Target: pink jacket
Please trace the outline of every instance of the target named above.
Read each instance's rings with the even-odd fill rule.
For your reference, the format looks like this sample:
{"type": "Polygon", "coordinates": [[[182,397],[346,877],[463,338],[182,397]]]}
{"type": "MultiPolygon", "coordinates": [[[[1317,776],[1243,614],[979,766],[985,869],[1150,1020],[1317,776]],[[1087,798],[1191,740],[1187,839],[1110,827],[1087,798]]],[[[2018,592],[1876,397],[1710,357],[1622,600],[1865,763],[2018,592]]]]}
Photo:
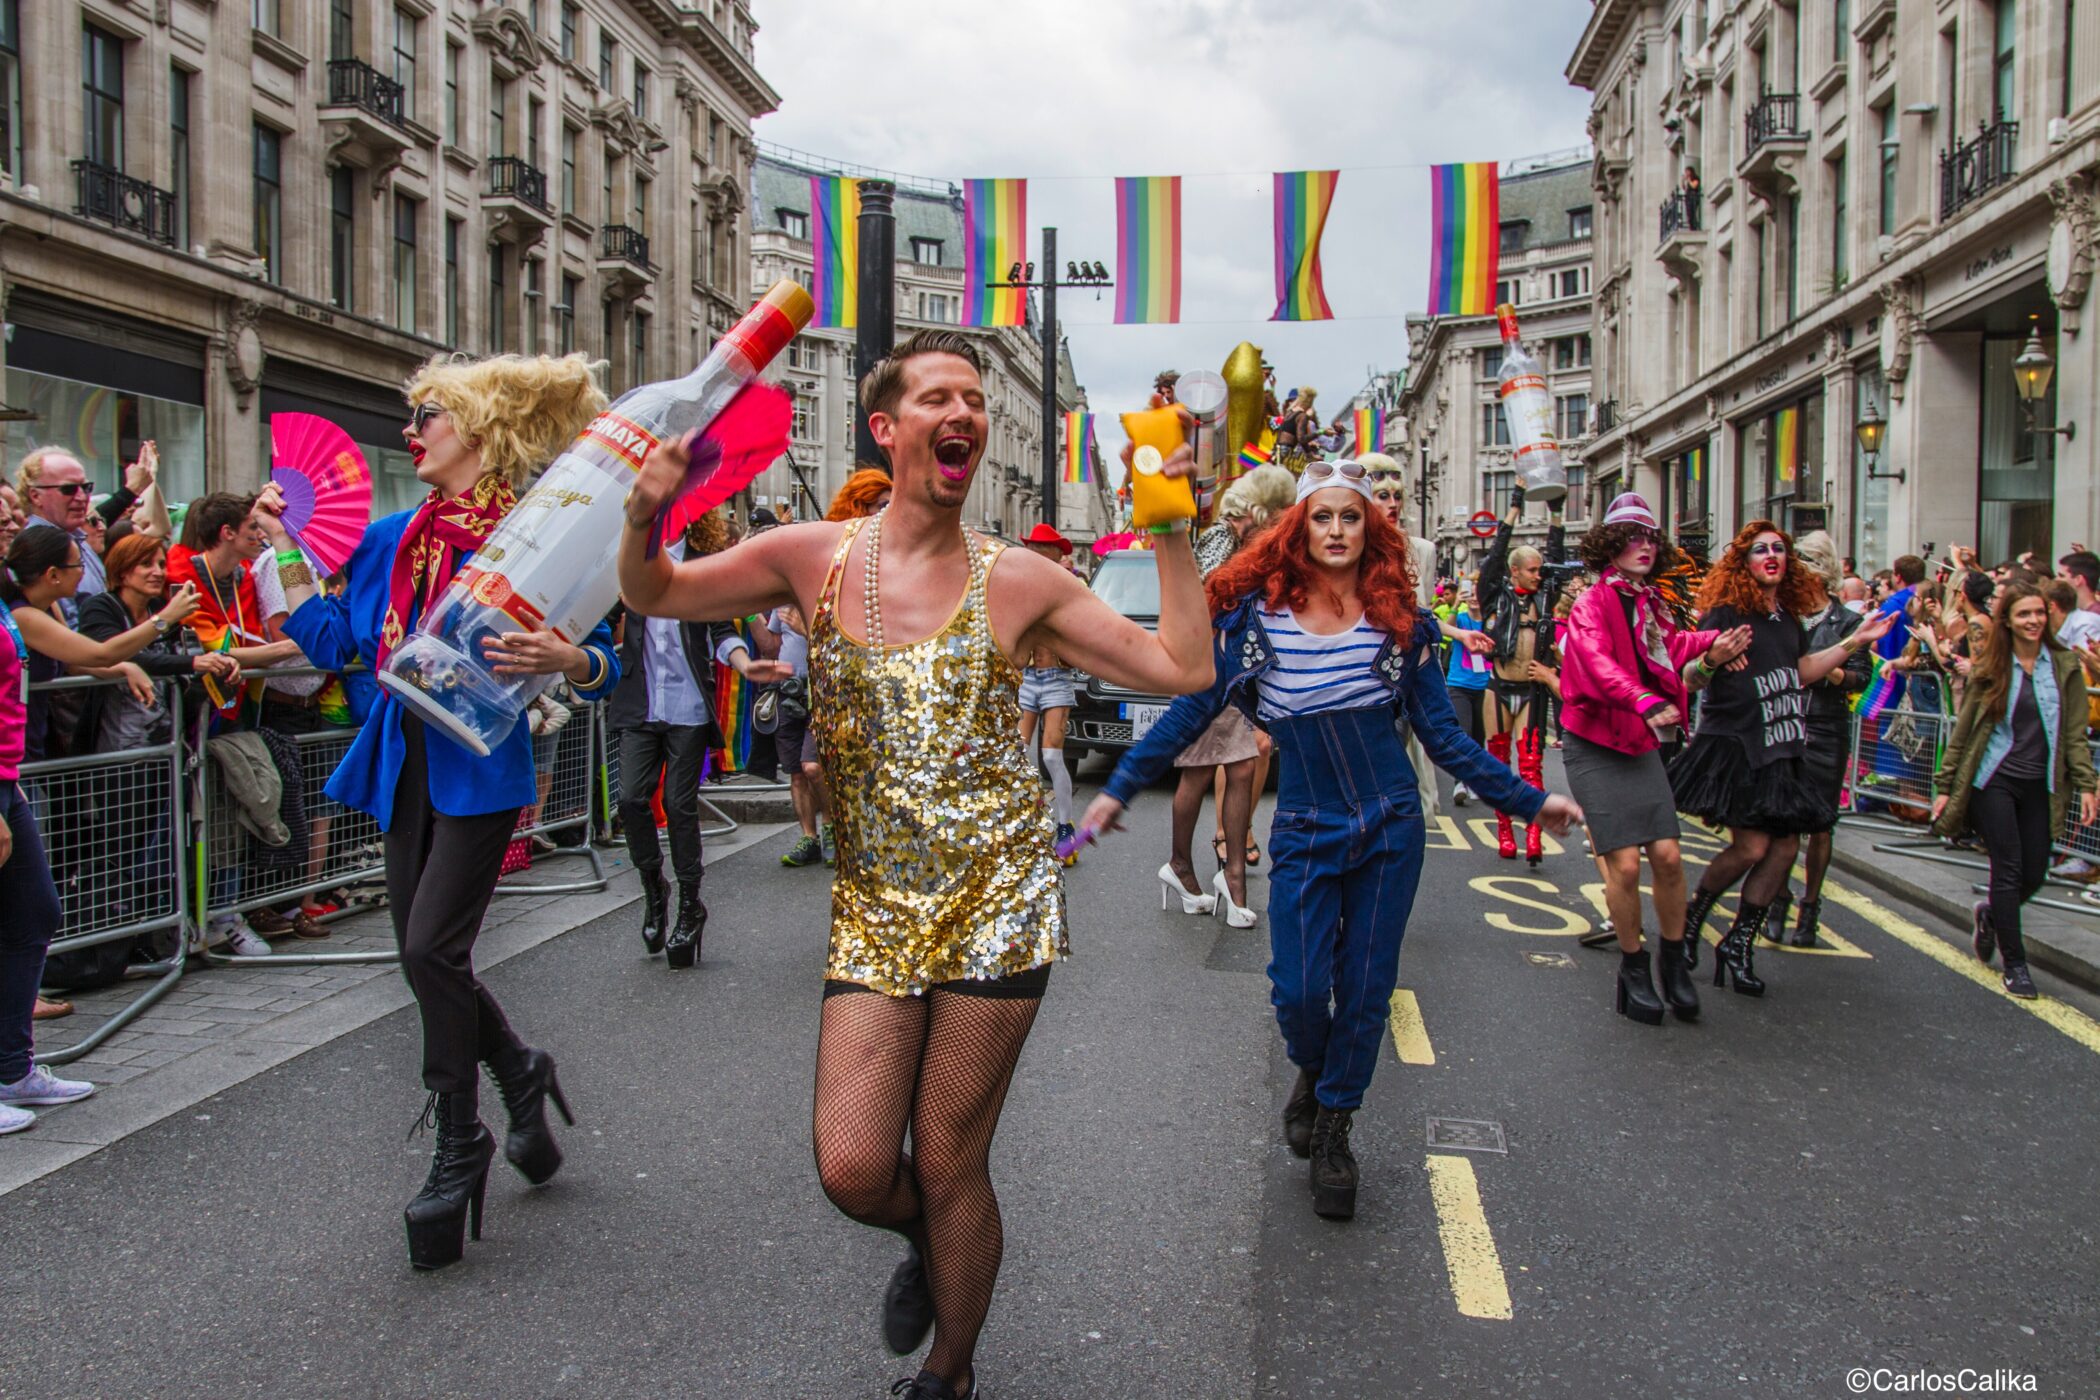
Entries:
{"type": "Polygon", "coordinates": [[[1672,669],[1663,675],[1635,642],[1635,635],[1645,630],[1649,614],[1657,605],[1651,592],[1640,595],[1631,632],[1618,590],[1602,581],[1582,594],[1559,633],[1564,727],[1587,741],[1633,756],[1657,749],[1659,742],[1643,717],[1668,704],[1689,719],[1688,697],[1680,674],[1687,663],[1710,647],[1718,632],[1676,630],[1666,611],[1659,617],[1672,669]]]}

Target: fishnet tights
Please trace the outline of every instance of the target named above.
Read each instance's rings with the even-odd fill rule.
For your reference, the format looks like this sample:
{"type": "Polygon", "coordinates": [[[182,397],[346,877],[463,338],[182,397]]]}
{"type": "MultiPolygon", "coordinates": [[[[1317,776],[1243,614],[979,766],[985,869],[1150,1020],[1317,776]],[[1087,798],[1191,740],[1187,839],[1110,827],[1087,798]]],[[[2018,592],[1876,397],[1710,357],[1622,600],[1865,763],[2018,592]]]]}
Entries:
{"type": "Polygon", "coordinates": [[[1040,1005],[1039,998],[984,998],[935,990],[921,998],[900,998],[867,991],[830,996],[823,999],[814,1105],[814,1145],[820,1177],[829,1199],[855,1221],[897,1232],[916,1245],[925,1261],[935,1312],[934,1340],[924,1365],[961,1390],[987,1312],[1003,1252],[1003,1227],[988,1169],[989,1151],[1014,1067],[1040,1005]],[[907,1125],[913,1150],[903,1150],[907,1125]]]}

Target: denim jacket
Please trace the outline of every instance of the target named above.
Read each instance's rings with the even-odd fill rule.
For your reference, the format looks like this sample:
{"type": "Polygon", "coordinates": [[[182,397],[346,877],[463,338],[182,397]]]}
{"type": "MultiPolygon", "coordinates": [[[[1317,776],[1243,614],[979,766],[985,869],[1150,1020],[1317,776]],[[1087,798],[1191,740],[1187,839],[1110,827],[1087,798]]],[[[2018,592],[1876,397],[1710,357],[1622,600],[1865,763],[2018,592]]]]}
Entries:
{"type": "MultiPolygon", "coordinates": [[[[1498,763],[1459,727],[1438,662],[1436,618],[1429,611],[1417,609],[1413,644],[1404,652],[1389,635],[1369,666],[1391,694],[1396,711],[1403,712],[1428,756],[1492,806],[1527,821],[1535,817],[1546,795],[1520,780],[1506,764],[1498,763]]],[[[1230,703],[1256,722],[1260,677],[1276,665],[1276,654],[1258,617],[1257,597],[1248,595],[1215,620],[1215,681],[1207,690],[1179,697],[1142,740],[1125,755],[1104,789],[1107,795],[1126,805],[1140,789],[1158,778],[1230,703]]]]}
{"type": "MultiPolygon", "coordinates": [[[[2023,686],[2029,678],[2024,668],[2014,664],[2006,697],[2006,716],[1999,720],[1986,742],[1984,754],[1971,786],[1979,789],[1986,787],[2013,745],[2012,715],[2023,686]]],[[[2047,783],[2049,792],[2055,790],[2055,764],[2061,701],[2052,665],[2036,664],[2031,678],[2048,748],[2047,783]]]]}

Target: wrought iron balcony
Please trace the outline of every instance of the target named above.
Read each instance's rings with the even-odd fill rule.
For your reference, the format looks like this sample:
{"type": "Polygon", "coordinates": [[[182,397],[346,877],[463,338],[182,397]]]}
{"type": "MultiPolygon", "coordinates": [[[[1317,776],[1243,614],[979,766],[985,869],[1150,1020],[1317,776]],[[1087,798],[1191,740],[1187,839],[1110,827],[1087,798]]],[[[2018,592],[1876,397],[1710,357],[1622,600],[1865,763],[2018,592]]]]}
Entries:
{"type": "Polygon", "coordinates": [[[1806,138],[1799,124],[1799,95],[1794,93],[1767,93],[1760,96],[1746,116],[1746,154],[1754,153],[1762,146],[1774,141],[1800,141],[1806,138]]]}
{"type": "Polygon", "coordinates": [[[75,215],[104,222],[121,231],[144,237],[170,247],[176,246],[176,199],[170,192],[96,162],[80,159],[70,162],[76,181],[75,215]]]}
{"type": "Polygon", "coordinates": [[[401,84],[381,74],[363,61],[354,59],[335,59],[328,63],[329,92],[327,105],[353,107],[378,117],[396,127],[405,129],[404,90],[401,84]]]}
{"type": "Polygon", "coordinates": [[[1944,221],[1992,190],[2016,178],[2019,122],[2002,119],[1992,124],[1980,124],[1976,137],[1940,154],[1940,218],[1944,221]]]}
{"type": "Polygon", "coordinates": [[[1681,188],[1663,201],[1660,211],[1660,239],[1665,242],[1675,233],[1682,231],[1699,232],[1702,228],[1702,193],[1697,187],[1681,188]]]}
{"type": "Polygon", "coordinates": [[[552,212],[548,201],[547,174],[518,157],[502,156],[489,160],[490,182],[489,196],[493,198],[514,198],[542,212],[552,212]]]}
{"type": "Polygon", "coordinates": [[[1592,409],[1593,434],[1599,436],[1610,432],[1618,425],[1618,404],[1614,398],[1597,402],[1592,409]]]}
{"type": "Polygon", "coordinates": [[[605,225],[600,231],[599,256],[602,261],[620,261],[646,271],[651,269],[648,237],[637,230],[624,224],[605,225]]]}

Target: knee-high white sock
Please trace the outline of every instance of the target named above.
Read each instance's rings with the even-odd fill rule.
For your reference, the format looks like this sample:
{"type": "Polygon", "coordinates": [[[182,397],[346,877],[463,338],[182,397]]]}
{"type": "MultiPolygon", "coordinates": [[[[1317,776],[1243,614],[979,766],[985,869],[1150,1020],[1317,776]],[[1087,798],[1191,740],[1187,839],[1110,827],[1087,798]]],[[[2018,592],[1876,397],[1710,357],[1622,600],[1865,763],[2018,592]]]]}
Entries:
{"type": "Polygon", "coordinates": [[[1048,771],[1052,787],[1054,820],[1059,826],[1071,824],[1072,787],[1070,774],[1065,764],[1061,747],[1045,747],[1042,751],[1043,761],[1048,771]]]}

